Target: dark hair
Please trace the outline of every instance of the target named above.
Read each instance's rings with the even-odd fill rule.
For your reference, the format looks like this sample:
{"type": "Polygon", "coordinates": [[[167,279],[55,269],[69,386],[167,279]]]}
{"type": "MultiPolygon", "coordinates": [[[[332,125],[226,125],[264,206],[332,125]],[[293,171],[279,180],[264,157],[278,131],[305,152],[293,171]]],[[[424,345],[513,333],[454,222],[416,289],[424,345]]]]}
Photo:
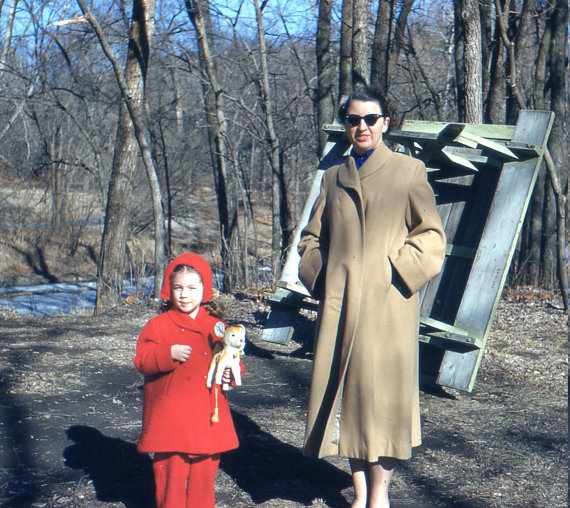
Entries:
{"type": "Polygon", "coordinates": [[[199,271],[193,267],[189,265],[183,264],[179,264],[175,266],[170,275],[170,280],[171,286],[172,288],[172,282],[174,278],[175,275],[179,273],[194,273],[199,276],[200,282],[202,282],[203,284],[202,277],[199,271]]]}
{"type": "MultiPolygon", "coordinates": [[[[202,305],[211,315],[222,320],[225,311],[225,307],[221,302],[216,299],[212,299],[202,305]]],[[[193,273],[197,274],[203,284],[201,273],[191,265],[180,264],[175,266],[170,275],[170,283],[172,288],[172,282],[175,276],[179,273],[193,273]]],[[[173,308],[173,302],[170,300],[163,300],[158,312],[160,313],[167,311],[173,308]]]]}
{"type": "Polygon", "coordinates": [[[364,85],[355,89],[347,99],[343,102],[339,108],[338,115],[340,121],[344,123],[349,105],[353,101],[368,101],[375,102],[380,105],[380,109],[385,118],[390,118],[390,123],[387,132],[389,132],[391,126],[395,120],[393,113],[391,112],[389,104],[385,94],[380,88],[370,85],[364,85]]]}

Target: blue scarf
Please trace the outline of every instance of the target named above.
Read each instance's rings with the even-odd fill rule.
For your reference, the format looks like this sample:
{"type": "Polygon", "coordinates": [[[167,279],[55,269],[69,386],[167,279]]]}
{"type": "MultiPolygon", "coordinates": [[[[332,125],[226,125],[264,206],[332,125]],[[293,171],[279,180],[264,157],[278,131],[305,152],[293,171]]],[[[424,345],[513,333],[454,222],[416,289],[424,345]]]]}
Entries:
{"type": "Polygon", "coordinates": [[[354,150],[351,151],[351,155],[354,159],[357,170],[361,169],[360,168],[368,158],[374,151],[374,149],[371,150],[362,155],[357,154],[354,150]]]}

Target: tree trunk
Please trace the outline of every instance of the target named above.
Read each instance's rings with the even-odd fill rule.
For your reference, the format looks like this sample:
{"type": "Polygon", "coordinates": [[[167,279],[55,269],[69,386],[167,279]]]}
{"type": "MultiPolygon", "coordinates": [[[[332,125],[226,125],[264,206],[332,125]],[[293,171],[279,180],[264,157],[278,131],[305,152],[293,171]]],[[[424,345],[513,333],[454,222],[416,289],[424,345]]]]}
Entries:
{"type": "MultiPolygon", "coordinates": [[[[505,50],[501,42],[500,27],[499,21],[495,18],[495,11],[491,0],[485,0],[484,4],[481,8],[483,32],[483,62],[483,80],[484,84],[483,89],[483,96],[485,97],[484,120],[485,123],[499,124],[505,124],[505,102],[506,98],[504,77],[505,71],[505,50]]],[[[508,6],[509,0],[504,0],[504,5],[508,6]]],[[[503,13],[508,11],[503,8],[503,13]]]]}
{"type": "Polygon", "coordinates": [[[506,102],[506,124],[515,125],[520,112],[523,107],[533,107],[527,97],[525,102],[518,87],[518,82],[514,77],[513,69],[525,69],[524,61],[528,54],[530,48],[536,47],[538,43],[536,39],[536,30],[533,30],[531,26],[533,17],[531,11],[535,3],[533,0],[523,0],[522,10],[517,13],[517,5],[515,0],[508,2],[502,2],[499,0],[495,0],[495,4],[497,13],[502,12],[501,2],[510,7],[503,15],[497,16],[497,21],[501,22],[504,21],[504,30],[508,29],[509,33],[515,34],[510,47],[503,42],[506,49],[507,57],[506,63],[507,83],[509,91],[506,102]],[[512,83],[508,80],[515,79],[512,83]]]}
{"type": "Polygon", "coordinates": [[[353,18],[353,0],[343,0],[342,7],[341,37],[340,42],[339,82],[339,95],[341,98],[350,94],[353,88],[352,77],[352,58],[353,18]]]}
{"type": "Polygon", "coordinates": [[[540,168],[539,173],[532,196],[530,209],[528,213],[529,217],[528,223],[529,233],[529,241],[521,253],[522,257],[528,262],[521,267],[527,274],[522,280],[534,287],[539,287],[540,283],[540,267],[541,263],[543,219],[545,176],[545,170],[544,165],[540,168]]]}
{"type": "Polygon", "coordinates": [[[393,39],[390,46],[390,50],[389,65],[387,70],[389,77],[394,71],[394,66],[397,65],[399,59],[399,55],[401,51],[406,45],[407,20],[413,6],[415,0],[401,0],[401,7],[396,22],[395,31],[393,39]]]}
{"type": "Polygon", "coordinates": [[[162,162],[162,166],[160,174],[162,178],[156,173],[159,185],[159,190],[162,189],[161,206],[164,216],[163,220],[165,225],[165,236],[164,245],[166,258],[172,257],[172,196],[170,180],[170,168],[168,150],[168,146],[163,126],[163,119],[159,114],[156,120],[156,128],[152,121],[150,121],[151,115],[149,108],[148,101],[145,100],[145,109],[148,123],[152,146],[152,153],[155,154],[154,159],[158,165],[159,155],[162,162]]]}
{"type": "Polygon", "coordinates": [[[493,49],[493,44],[494,32],[493,28],[495,19],[495,11],[491,0],[479,0],[479,11],[481,27],[481,35],[482,81],[482,93],[485,105],[485,100],[488,96],[490,84],[491,64],[493,49]]]}
{"type": "Polygon", "coordinates": [[[386,95],[388,95],[390,83],[390,79],[398,62],[400,53],[406,44],[407,21],[415,0],[402,0],[398,2],[399,6],[399,13],[395,22],[394,30],[392,30],[393,21],[396,15],[396,4],[395,0],[380,0],[377,15],[373,42],[370,77],[370,82],[383,89],[386,95]]]}
{"type": "Polygon", "coordinates": [[[333,71],[330,46],[331,30],[332,0],[320,0],[316,39],[316,51],[317,73],[318,78],[316,96],[314,98],[318,131],[318,156],[322,155],[327,139],[327,135],[322,128],[324,124],[332,122],[334,118],[333,89],[333,71]]]}
{"type": "Polygon", "coordinates": [[[482,110],[482,73],[481,50],[481,27],[479,11],[478,0],[463,0],[463,4],[461,13],[463,21],[465,36],[465,56],[464,60],[465,68],[465,119],[466,123],[481,124],[483,119],[482,110]]]}
{"type": "Polygon", "coordinates": [[[150,153],[148,133],[145,124],[144,101],[145,85],[150,53],[150,44],[154,28],[155,0],[137,0],[133,1],[132,21],[125,69],[123,74],[118,68],[118,63],[100,28],[87,7],[84,0],[77,0],[85,16],[95,30],[104,51],[112,63],[123,99],[121,103],[108,197],[98,270],[96,314],[106,307],[118,305],[121,301],[122,285],[125,269],[127,246],[130,234],[130,220],[133,204],[132,185],[137,166],[138,155],[141,154],[151,189],[155,227],[155,294],[158,294],[164,268],[164,225],[161,207],[161,199],[153,161],[150,153]]]}
{"type": "Polygon", "coordinates": [[[557,262],[557,269],[556,274],[564,301],[565,308],[568,308],[568,276],[564,251],[567,245],[566,216],[566,205],[568,189],[568,144],[567,121],[568,114],[566,88],[567,84],[566,66],[568,61],[567,29],[568,23],[568,0],[558,0],[551,15],[552,39],[550,60],[551,90],[551,108],[556,115],[551,134],[549,146],[554,165],[558,170],[558,176],[561,186],[557,190],[553,184],[553,196],[556,201],[555,217],[557,236],[556,256],[557,262]]]}
{"type": "Polygon", "coordinates": [[[388,91],[389,81],[389,75],[388,73],[390,65],[389,58],[390,53],[391,25],[393,5],[393,0],[380,0],[379,2],[374,35],[372,51],[371,70],[371,84],[377,86],[386,92],[388,91]]]}
{"type": "MultiPolygon", "coordinates": [[[[5,69],[9,51],[11,47],[11,43],[14,24],[15,18],[16,8],[19,0],[13,0],[9,11],[8,18],[4,35],[4,42],[0,56],[0,85],[3,80],[3,76],[5,69]]],[[[0,2],[0,14],[2,9],[4,1],[0,2]]]]}
{"type": "Polygon", "coordinates": [[[556,205],[551,182],[547,174],[543,212],[542,235],[541,270],[541,287],[549,290],[553,290],[557,272],[556,245],[556,205]]]}
{"type": "Polygon", "coordinates": [[[352,69],[352,80],[354,88],[368,84],[370,79],[369,45],[368,36],[369,0],[353,0],[353,23],[352,46],[352,58],[353,62],[352,69]]]}
{"type": "Polygon", "coordinates": [[[244,278],[240,244],[238,207],[231,173],[228,171],[227,124],[223,109],[223,92],[219,84],[216,67],[211,51],[213,44],[210,19],[209,4],[208,0],[185,0],[187,12],[197,34],[200,65],[203,76],[202,87],[208,127],[208,135],[211,159],[216,189],[220,227],[222,271],[223,283],[226,290],[231,291],[243,285],[244,278]]]}
{"type": "Polygon", "coordinates": [[[455,35],[454,54],[456,81],[456,91],[457,117],[459,122],[465,122],[466,113],[465,96],[465,33],[462,18],[462,0],[453,0],[454,12],[454,25],[455,35]]]}
{"type": "Polygon", "coordinates": [[[178,79],[177,70],[175,66],[170,66],[169,68],[171,76],[172,85],[172,89],[174,96],[174,103],[176,123],[176,132],[179,137],[182,137],[184,132],[184,124],[183,113],[182,108],[180,104],[180,95],[178,83],[178,79]]]}
{"type": "Polygon", "coordinates": [[[258,36],[260,52],[260,66],[261,74],[260,78],[261,105],[265,115],[265,125],[270,146],[270,162],[272,177],[272,264],[274,281],[276,279],[280,270],[282,260],[289,243],[291,228],[291,220],[287,197],[286,183],[284,175],[280,144],[274,126],[272,101],[269,80],[269,72],[267,62],[267,53],[262,15],[258,0],[254,0],[258,30],[258,36]]]}

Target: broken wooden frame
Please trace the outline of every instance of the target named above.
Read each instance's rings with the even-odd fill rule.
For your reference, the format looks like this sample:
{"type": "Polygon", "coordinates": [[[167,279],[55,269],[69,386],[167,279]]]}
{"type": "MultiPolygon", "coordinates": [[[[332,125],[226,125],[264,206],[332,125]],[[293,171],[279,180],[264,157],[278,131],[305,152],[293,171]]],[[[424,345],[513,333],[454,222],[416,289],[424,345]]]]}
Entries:
{"type": "MultiPolygon", "coordinates": [[[[494,317],[539,169],[554,117],[552,112],[522,110],[515,126],[485,124],[481,125],[422,121],[405,121],[401,130],[390,134],[390,141],[400,144],[401,150],[425,162],[447,239],[446,258],[441,272],[420,291],[420,375],[423,383],[433,383],[468,391],[472,390],[494,317]]],[[[289,254],[275,292],[267,298],[271,308],[263,333],[263,339],[270,342],[286,344],[292,336],[297,315],[301,307],[316,308],[316,303],[307,298],[309,293],[298,279],[298,261],[297,246],[302,228],[306,225],[325,170],[340,161],[349,146],[341,125],[326,127],[329,137],[324,155],[318,168],[289,254]]]]}

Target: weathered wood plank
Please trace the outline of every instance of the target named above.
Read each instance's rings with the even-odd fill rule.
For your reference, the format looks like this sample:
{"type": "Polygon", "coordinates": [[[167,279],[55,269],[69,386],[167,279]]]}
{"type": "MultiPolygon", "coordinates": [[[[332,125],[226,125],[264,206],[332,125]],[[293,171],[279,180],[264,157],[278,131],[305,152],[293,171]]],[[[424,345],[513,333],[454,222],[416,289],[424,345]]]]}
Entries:
{"type": "Polygon", "coordinates": [[[437,383],[444,386],[450,386],[461,390],[472,391],[474,380],[473,372],[475,372],[480,362],[481,355],[481,350],[471,350],[465,351],[459,350],[447,349],[444,354],[437,379],[437,383]]]}
{"type": "Polygon", "coordinates": [[[513,246],[521,227],[535,177],[536,159],[527,161],[509,163],[504,166],[481,241],[478,248],[462,302],[457,314],[456,324],[468,330],[480,339],[484,337],[491,319],[495,302],[502,290],[513,250],[513,246]]]}
{"type": "Polygon", "coordinates": [[[554,119],[554,115],[551,111],[531,110],[522,110],[519,115],[515,129],[511,140],[513,144],[520,143],[524,143],[530,145],[535,145],[541,147],[540,153],[543,154],[554,119]]]}
{"type": "Polygon", "coordinates": [[[427,317],[422,317],[421,322],[428,327],[441,331],[458,335],[465,336],[465,337],[469,335],[467,331],[461,329],[456,326],[427,317]]]}
{"type": "MultiPolygon", "coordinates": [[[[463,135],[474,135],[483,137],[487,139],[502,140],[512,140],[515,130],[515,125],[485,124],[463,124],[465,127],[462,132],[463,135]]],[[[448,125],[448,122],[429,122],[418,120],[406,120],[402,128],[403,131],[426,133],[427,134],[437,134],[448,125]]],[[[394,135],[391,132],[390,136],[394,135]]]]}
{"type": "Polygon", "coordinates": [[[273,343],[285,345],[288,344],[294,332],[294,325],[299,313],[299,307],[288,307],[276,306],[270,310],[268,317],[263,329],[262,336],[262,340],[273,343]]]}
{"type": "Polygon", "coordinates": [[[486,149],[501,155],[501,156],[511,160],[516,160],[517,156],[503,143],[499,143],[483,136],[477,135],[468,131],[462,133],[462,137],[471,140],[476,143],[477,146],[482,146],[486,149]]]}
{"type": "Polygon", "coordinates": [[[440,152],[446,157],[454,164],[461,166],[461,167],[473,172],[478,172],[477,167],[472,164],[468,158],[456,153],[444,149],[440,152]]]}
{"type": "MultiPolygon", "coordinates": [[[[438,383],[471,391],[473,386],[503,287],[534,186],[542,156],[524,161],[507,163],[503,168],[494,196],[485,227],[458,312],[455,324],[468,331],[470,335],[475,337],[479,351],[459,352],[446,351],[442,362],[438,383]]],[[[542,155],[553,121],[553,114],[548,112],[524,111],[519,117],[513,138],[513,142],[524,143],[536,146],[542,155]]]]}
{"type": "Polygon", "coordinates": [[[452,153],[460,156],[472,163],[475,164],[478,170],[489,169],[501,169],[504,161],[499,158],[489,155],[485,150],[479,149],[470,149],[452,146],[449,146],[444,149],[444,153],[452,153]]]}
{"type": "MultiPolygon", "coordinates": [[[[510,263],[530,199],[541,161],[541,157],[521,162],[506,163],[503,168],[488,215],[489,215],[465,291],[465,297],[459,309],[455,324],[474,333],[482,339],[487,336],[494,312],[502,291],[510,263]]],[[[545,145],[553,120],[553,114],[547,112],[523,111],[519,117],[513,140],[540,146],[545,145]]]]}
{"type": "MultiPolygon", "coordinates": [[[[496,172],[485,171],[473,176],[469,186],[462,186],[460,191],[450,191],[451,195],[456,194],[459,201],[453,205],[454,209],[452,219],[445,229],[447,240],[450,244],[459,245],[468,248],[477,249],[490,205],[498,176],[496,172]]],[[[446,322],[453,323],[460,303],[463,296],[471,268],[472,260],[465,258],[446,258],[445,266],[430,310],[422,306],[422,314],[446,322]]]]}
{"type": "MultiPolygon", "coordinates": [[[[464,210],[466,202],[472,198],[471,185],[473,181],[473,175],[441,179],[429,175],[429,179],[436,195],[436,202],[448,243],[455,243],[455,238],[464,210]]],[[[446,259],[440,273],[425,286],[420,295],[421,315],[441,318],[442,314],[438,311],[442,309],[445,300],[452,297],[461,298],[462,287],[460,282],[447,274],[454,273],[452,266],[456,262],[452,260],[448,268],[446,259]]]]}

